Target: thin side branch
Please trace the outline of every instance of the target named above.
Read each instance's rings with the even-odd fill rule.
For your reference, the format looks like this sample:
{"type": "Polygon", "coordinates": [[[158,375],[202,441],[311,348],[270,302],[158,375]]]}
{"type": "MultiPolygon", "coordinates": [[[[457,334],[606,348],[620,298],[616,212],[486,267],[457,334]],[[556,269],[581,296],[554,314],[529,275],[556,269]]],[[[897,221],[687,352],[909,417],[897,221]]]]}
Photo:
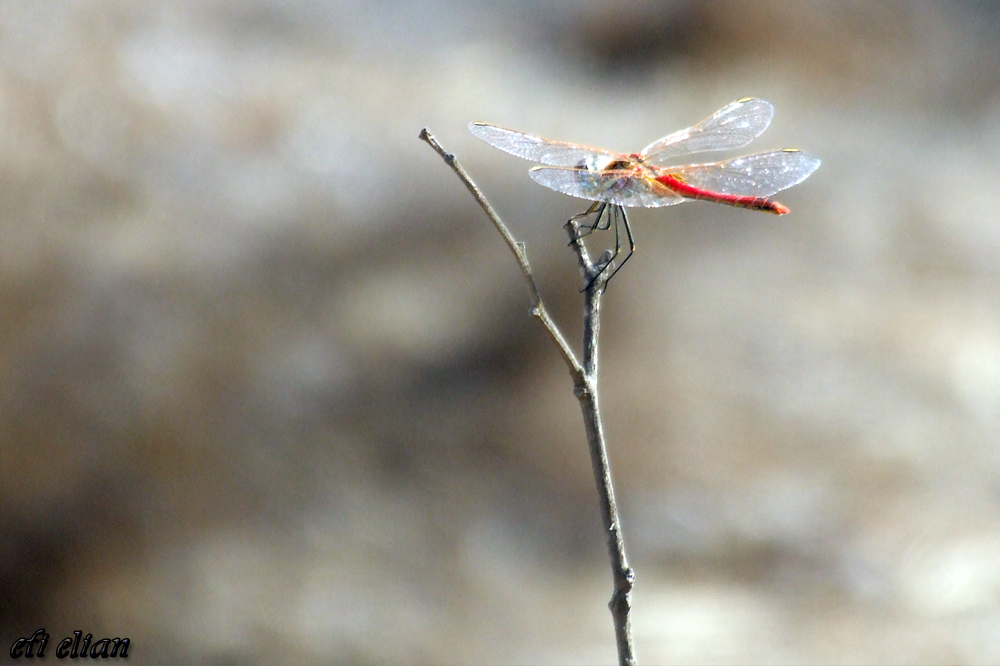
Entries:
{"type": "Polygon", "coordinates": [[[613,258],[612,252],[605,252],[596,264],[592,262],[580,236],[578,223],[572,218],[566,225],[570,238],[570,243],[578,257],[585,287],[584,294],[583,363],[579,362],[545,308],[533,277],[523,244],[517,241],[478,188],[452,154],[446,152],[427,130],[423,128],[419,137],[429,144],[457,174],[498,230],[515,256],[525,279],[532,304],[532,312],[546,328],[567,364],[574,379],[574,392],[581,404],[594,475],[599,494],[601,512],[613,575],[614,591],[609,606],[613,617],[619,660],[621,666],[635,666],[635,660],[630,619],[630,597],[635,574],[627,562],[598,404],[597,379],[601,297],[608,278],[601,275],[613,258]]]}
{"type": "Polygon", "coordinates": [[[543,303],[536,283],[534,279],[523,243],[517,241],[491,205],[452,153],[447,153],[425,127],[419,134],[419,138],[429,144],[453,170],[459,178],[463,182],[499,232],[515,257],[525,280],[532,306],[531,312],[543,325],[556,345],[576,383],[583,377],[583,368],[570,348],[564,337],[548,313],[543,303]]]}

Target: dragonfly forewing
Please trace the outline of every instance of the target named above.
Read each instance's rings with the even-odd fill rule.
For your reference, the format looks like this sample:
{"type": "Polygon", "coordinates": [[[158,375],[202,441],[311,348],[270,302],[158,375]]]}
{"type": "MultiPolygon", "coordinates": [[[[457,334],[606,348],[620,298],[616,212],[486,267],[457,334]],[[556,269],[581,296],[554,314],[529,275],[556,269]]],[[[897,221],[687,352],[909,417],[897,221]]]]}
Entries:
{"type": "Polygon", "coordinates": [[[772,105],[765,100],[754,98],[744,98],[728,105],[694,126],[676,132],[647,146],[640,154],[648,163],[661,164],[679,156],[701,152],[740,148],[746,146],[767,129],[773,116],[774,110],[772,105]]]}
{"type": "Polygon", "coordinates": [[[596,160],[607,162],[623,157],[606,150],[565,142],[556,141],[481,122],[474,122],[469,125],[469,131],[478,138],[501,150],[522,158],[553,166],[574,167],[592,163],[596,160]]]}

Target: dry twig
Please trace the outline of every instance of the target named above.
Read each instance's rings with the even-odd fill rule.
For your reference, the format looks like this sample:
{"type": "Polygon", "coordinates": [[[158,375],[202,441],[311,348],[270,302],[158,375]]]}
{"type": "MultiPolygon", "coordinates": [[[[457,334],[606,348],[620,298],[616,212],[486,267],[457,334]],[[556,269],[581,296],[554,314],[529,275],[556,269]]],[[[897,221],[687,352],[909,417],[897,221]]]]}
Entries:
{"type": "Polygon", "coordinates": [[[566,224],[571,246],[577,255],[584,284],[584,312],[582,364],[577,358],[545,308],[531,270],[523,243],[516,240],[482,193],[451,153],[446,152],[425,127],[418,137],[429,144],[455,172],[468,189],[494,225],[515,256],[525,280],[531,302],[531,312],[545,328],[567,365],[574,382],[574,393],[581,404],[601,510],[614,581],[614,590],[609,606],[613,617],[620,665],[635,665],[630,618],[630,598],[635,573],[628,564],[616,504],[598,404],[597,374],[598,370],[598,344],[600,325],[600,305],[606,279],[601,277],[603,270],[613,257],[607,251],[596,263],[592,262],[579,234],[579,227],[574,219],[566,224]]]}

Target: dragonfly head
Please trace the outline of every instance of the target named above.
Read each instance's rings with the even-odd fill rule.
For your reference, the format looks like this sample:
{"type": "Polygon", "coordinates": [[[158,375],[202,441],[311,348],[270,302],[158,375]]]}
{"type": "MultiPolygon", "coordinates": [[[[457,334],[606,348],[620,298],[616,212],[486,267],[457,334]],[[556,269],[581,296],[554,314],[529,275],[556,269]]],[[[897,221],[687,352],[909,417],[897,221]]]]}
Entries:
{"type": "Polygon", "coordinates": [[[579,161],[575,166],[578,169],[594,172],[602,171],[612,167],[612,165],[615,161],[613,157],[602,155],[589,155],[579,161]]]}

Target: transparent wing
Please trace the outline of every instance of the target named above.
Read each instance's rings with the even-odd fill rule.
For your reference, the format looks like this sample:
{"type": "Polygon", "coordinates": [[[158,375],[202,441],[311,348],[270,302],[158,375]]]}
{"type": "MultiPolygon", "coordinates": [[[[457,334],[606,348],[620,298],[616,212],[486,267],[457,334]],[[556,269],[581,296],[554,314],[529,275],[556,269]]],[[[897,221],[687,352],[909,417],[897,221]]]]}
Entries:
{"type": "Polygon", "coordinates": [[[743,98],[724,107],[708,118],[693,126],[674,133],[647,146],[641,154],[646,161],[655,164],[662,164],[668,160],[683,155],[701,152],[739,148],[747,145],[766,130],[772,118],[774,110],[771,104],[761,99],[753,98],[743,98]]]}
{"type": "Polygon", "coordinates": [[[501,150],[522,158],[555,166],[573,167],[586,163],[591,163],[597,158],[620,159],[621,155],[599,149],[586,146],[550,140],[506,128],[479,122],[474,122],[469,124],[469,131],[478,138],[501,150]]]}
{"type": "Polygon", "coordinates": [[[556,191],[572,196],[595,201],[602,201],[627,207],[660,207],[681,203],[689,199],[663,188],[653,181],[636,177],[632,170],[609,170],[597,172],[581,169],[558,167],[533,167],[528,174],[538,183],[556,191]]]}
{"type": "Polygon", "coordinates": [[[767,197],[802,182],[819,167],[820,161],[817,157],[794,149],[755,154],[709,164],[698,164],[662,170],[680,177],[686,183],[698,188],[718,193],[745,196],[767,197]]]}

